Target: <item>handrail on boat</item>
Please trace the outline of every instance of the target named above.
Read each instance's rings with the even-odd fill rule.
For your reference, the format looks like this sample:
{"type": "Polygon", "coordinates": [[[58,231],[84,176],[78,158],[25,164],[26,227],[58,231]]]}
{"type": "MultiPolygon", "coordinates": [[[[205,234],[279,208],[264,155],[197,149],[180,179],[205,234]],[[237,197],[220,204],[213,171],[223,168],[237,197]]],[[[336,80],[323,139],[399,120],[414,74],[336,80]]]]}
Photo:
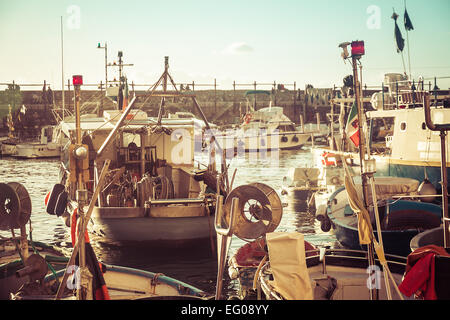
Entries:
{"type": "Polygon", "coordinates": [[[450,231],[449,233],[450,220],[448,208],[448,188],[447,171],[446,148],[446,137],[447,133],[450,129],[450,124],[436,124],[431,120],[430,99],[429,93],[423,96],[423,101],[425,117],[425,122],[427,127],[432,131],[440,131],[440,135],[441,163],[442,199],[443,220],[444,248],[450,248],[450,231]]]}

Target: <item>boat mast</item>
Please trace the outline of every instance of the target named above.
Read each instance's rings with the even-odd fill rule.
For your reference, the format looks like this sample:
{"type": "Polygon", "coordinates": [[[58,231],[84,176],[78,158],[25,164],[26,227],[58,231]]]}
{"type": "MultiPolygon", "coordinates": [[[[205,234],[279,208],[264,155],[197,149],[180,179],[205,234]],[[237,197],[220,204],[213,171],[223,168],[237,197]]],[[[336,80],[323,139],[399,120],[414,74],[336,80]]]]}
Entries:
{"type": "MultiPolygon", "coordinates": [[[[346,47],[351,44],[351,60],[353,72],[353,83],[356,106],[357,106],[358,122],[359,144],[360,171],[362,182],[363,199],[365,208],[369,210],[368,185],[368,175],[373,174],[367,169],[366,158],[366,147],[364,134],[362,126],[363,107],[361,97],[361,89],[358,74],[357,66],[360,59],[365,53],[364,46],[364,41],[353,41],[352,43],[347,42],[339,45],[344,51],[343,58],[346,59],[350,56],[346,47]]],[[[373,242],[367,245],[368,257],[369,266],[375,266],[374,249],[373,242]]],[[[378,289],[371,287],[370,290],[370,296],[371,300],[378,300],[378,289]]]]}

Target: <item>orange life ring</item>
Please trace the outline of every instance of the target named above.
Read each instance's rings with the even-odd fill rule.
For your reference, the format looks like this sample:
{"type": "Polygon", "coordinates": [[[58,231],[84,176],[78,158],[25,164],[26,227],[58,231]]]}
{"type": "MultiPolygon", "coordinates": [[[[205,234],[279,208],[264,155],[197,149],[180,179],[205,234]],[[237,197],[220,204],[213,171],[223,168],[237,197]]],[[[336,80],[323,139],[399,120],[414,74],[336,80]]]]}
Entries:
{"type": "Polygon", "coordinates": [[[326,166],[337,166],[336,154],[332,153],[331,153],[324,151],[321,156],[322,158],[322,164],[326,166]]]}
{"type": "Polygon", "coordinates": [[[247,124],[249,123],[252,118],[252,115],[250,114],[246,114],[244,117],[244,123],[247,124]]]}

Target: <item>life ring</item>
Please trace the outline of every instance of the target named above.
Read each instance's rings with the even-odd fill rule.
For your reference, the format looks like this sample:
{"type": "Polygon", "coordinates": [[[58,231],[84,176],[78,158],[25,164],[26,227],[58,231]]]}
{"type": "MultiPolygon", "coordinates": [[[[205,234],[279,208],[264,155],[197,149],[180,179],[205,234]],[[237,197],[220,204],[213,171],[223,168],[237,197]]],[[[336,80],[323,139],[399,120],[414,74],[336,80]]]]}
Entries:
{"type": "Polygon", "coordinates": [[[336,154],[332,153],[331,153],[324,151],[321,156],[322,158],[322,164],[325,166],[337,166],[336,154]]]}
{"type": "Polygon", "coordinates": [[[293,139],[292,137],[292,142],[297,143],[299,141],[298,137],[294,135],[293,139]]]}
{"type": "Polygon", "coordinates": [[[249,113],[245,115],[244,118],[244,123],[247,124],[251,121],[252,117],[253,116],[249,113]]]}
{"type": "Polygon", "coordinates": [[[281,138],[281,142],[285,142],[284,143],[288,141],[288,138],[286,136],[282,136],[281,138]]]}

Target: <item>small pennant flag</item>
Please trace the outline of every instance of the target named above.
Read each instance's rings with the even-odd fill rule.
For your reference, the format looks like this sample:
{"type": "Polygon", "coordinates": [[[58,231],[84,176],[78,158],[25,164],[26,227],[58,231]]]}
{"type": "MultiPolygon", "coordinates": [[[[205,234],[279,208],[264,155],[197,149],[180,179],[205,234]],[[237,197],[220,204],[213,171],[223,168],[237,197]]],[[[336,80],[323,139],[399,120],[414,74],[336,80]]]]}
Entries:
{"type": "Polygon", "coordinates": [[[395,36],[397,47],[397,52],[399,52],[403,51],[404,45],[404,39],[398,26],[397,21],[398,15],[394,12],[391,18],[394,19],[395,23],[395,36]]]}
{"type": "Polygon", "coordinates": [[[349,139],[353,142],[355,146],[359,146],[360,139],[358,121],[358,115],[356,103],[354,102],[347,120],[346,129],[346,134],[349,139]]]}
{"type": "Polygon", "coordinates": [[[407,31],[414,30],[414,28],[410,19],[407,11],[405,7],[404,18],[404,22],[405,28],[407,31]]]}

